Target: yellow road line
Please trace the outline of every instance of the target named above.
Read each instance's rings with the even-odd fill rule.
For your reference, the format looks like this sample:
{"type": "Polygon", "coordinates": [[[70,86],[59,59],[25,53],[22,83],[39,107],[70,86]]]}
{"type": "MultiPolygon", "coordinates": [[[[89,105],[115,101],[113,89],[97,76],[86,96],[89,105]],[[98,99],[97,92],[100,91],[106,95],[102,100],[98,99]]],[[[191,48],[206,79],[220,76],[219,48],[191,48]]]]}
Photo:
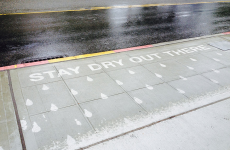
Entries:
{"type": "Polygon", "coordinates": [[[55,11],[51,11],[37,12],[33,12],[17,13],[12,13],[0,14],[0,16],[3,15],[17,15],[32,14],[49,13],[71,12],[79,11],[96,10],[100,10],[111,9],[128,8],[145,7],[163,6],[178,5],[188,5],[195,4],[212,3],[230,3],[230,1],[217,1],[213,2],[203,2],[187,3],[173,3],[157,4],[153,4],[137,5],[133,5],[119,6],[103,7],[92,7],[88,9],[82,8],[81,8],[74,10],[69,10],[55,11]]]}
{"type": "Polygon", "coordinates": [[[106,52],[101,52],[97,53],[87,54],[75,56],[68,57],[62,58],[60,58],[48,60],[49,63],[53,63],[58,62],[70,60],[77,59],[85,58],[90,57],[102,55],[111,54],[116,52],[113,51],[104,51],[106,52]]]}
{"type": "Polygon", "coordinates": [[[76,59],[84,58],[96,56],[102,55],[116,53],[113,51],[107,51],[105,52],[101,52],[97,53],[87,54],[75,56],[76,59]]]}
{"type": "Polygon", "coordinates": [[[63,61],[72,60],[76,58],[74,57],[67,57],[63,58],[60,58],[56,59],[48,60],[49,63],[51,63],[63,61]]]}

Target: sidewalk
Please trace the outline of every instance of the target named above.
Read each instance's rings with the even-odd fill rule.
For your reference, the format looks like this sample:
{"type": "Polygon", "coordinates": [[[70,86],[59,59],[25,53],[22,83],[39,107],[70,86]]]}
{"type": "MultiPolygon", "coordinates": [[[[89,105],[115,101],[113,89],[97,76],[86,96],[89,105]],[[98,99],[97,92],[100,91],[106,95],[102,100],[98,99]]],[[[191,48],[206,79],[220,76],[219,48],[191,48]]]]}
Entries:
{"type": "MultiPolygon", "coordinates": [[[[10,93],[7,71],[0,71],[0,86],[1,90],[0,97],[0,150],[17,149],[22,149],[19,133],[13,107],[12,97],[15,97],[26,147],[27,150],[46,149],[77,149],[81,147],[86,147],[93,144],[131,131],[135,131],[163,120],[167,122],[173,117],[177,117],[198,108],[204,110],[206,105],[217,105],[219,101],[226,101],[230,96],[229,92],[230,78],[230,51],[219,50],[216,46],[221,46],[221,48],[229,48],[230,42],[230,35],[220,34],[211,36],[158,44],[143,47],[118,50],[102,53],[106,55],[91,57],[95,54],[74,57],[67,61],[62,61],[64,59],[52,60],[43,65],[27,67],[24,65],[18,65],[17,69],[13,69],[9,71],[12,82],[13,96],[10,93]]],[[[223,130],[229,130],[227,124],[223,124],[223,130]]]]}

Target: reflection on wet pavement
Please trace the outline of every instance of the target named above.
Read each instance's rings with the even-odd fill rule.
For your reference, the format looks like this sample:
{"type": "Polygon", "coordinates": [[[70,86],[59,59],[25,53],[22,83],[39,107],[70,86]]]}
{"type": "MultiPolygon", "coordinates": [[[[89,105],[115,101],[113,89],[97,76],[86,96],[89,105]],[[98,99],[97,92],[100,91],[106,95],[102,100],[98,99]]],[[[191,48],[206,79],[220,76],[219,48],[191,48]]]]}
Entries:
{"type": "Polygon", "coordinates": [[[145,45],[188,38],[221,33],[230,31],[230,4],[226,3],[218,3],[214,4],[199,4],[191,5],[150,7],[101,10],[74,12],[67,12],[40,14],[14,15],[4,16],[0,16],[0,66],[3,66],[15,64],[27,59],[61,55],[75,56],[75,55],[99,52],[123,48],[145,45]]]}

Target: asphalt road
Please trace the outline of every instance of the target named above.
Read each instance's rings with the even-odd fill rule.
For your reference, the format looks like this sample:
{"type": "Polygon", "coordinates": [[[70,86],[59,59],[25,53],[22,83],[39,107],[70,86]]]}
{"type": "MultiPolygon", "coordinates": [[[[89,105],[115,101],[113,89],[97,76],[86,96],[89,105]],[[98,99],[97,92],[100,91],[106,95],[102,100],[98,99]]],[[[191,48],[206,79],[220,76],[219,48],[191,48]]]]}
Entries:
{"type": "Polygon", "coordinates": [[[179,5],[169,6],[165,6],[142,8],[129,8],[72,12],[46,13],[38,14],[12,15],[0,16],[0,66],[13,65],[27,59],[61,55],[75,56],[75,55],[99,52],[117,49],[144,45],[189,38],[226,32],[230,32],[230,3],[214,3],[210,4],[179,5]]]}

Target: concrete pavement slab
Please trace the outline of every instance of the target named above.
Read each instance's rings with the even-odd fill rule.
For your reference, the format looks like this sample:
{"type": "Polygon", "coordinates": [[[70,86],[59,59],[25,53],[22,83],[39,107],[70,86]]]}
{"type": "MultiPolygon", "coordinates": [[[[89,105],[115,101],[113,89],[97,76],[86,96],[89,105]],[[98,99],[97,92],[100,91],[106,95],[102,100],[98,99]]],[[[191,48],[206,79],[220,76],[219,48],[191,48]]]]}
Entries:
{"type": "Polygon", "coordinates": [[[192,67],[188,66],[186,66],[177,62],[174,60],[170,60],[166,61],[162,61],[158,63],[153,63],[144,65],[142,65],[153,73],[156,74],[158,74],[162,77],[160,78],[166,82],[173,80],[180,79],[186,80],[186,77],[195,75],[196,73],[192,67]]]}
{"type": "Polygon", "coordinates": [[[190,98],[192,98],[200,95],[204,95],[210,92],[212,92],[219,89],[221,87],[216,83],[213,82],[215,81],[212,81],[200,75],[195,75],[197,76],[188,77],[187,80],[177,80],[169,82],[169,86],[170,85],[176,89],[181,93],[182,93],[190,98]]]}
{"type": "Polygon", "coordinates": [[[0,147],[3,149],[11,149],[9,148],[9,144],[8,137],[9,139],[8,135],[9,137],[7,130],[7,125],[5,121],[4,123],[0,123],[0,147]]]}
{"type": "Polygon", "coordinates": [[[9,145],[10,149],[15,150],[21,150],[22,148],[21,143],[20,136],[18,132],[18,126],[16,121],[14,120],[9,121],[7,122],[8,132],[9,138],[8,136],[9,140],[9,145]]]}
{"type": "MultiPolygon", "coordinates": [[[[67,87],[63,81],[59,81],[57,82],[49,83],[41,85],[38,85],[36,86],[42,101],[43,102],[38,104],[43,104],[47,112],[48,111],[55,111],[61,108],[69,106],[77,104],[76,103],[70,92],[70,91],[67,87]]],[[[33,100],[32,98],[31,102],[33,100]]],[[[34,95],[35,97],[35,94],[34,95]]]]}
{"type": "Polygon", "coordinates": [[[4,149],[5,150],[20,150],[22,149],[20,137],[16,120],[13,104],[10,92],[10,88],[9,86],[7,73],[5,70],[4,72],[0,72],[0,148],[4,149]]]}
{"type": "Polygon", "coordinates": [[[21,114],[20,119],[20,121],[22,126],[23,134],[25,140],[26,148],[29,149],[39,149],[37,141],[35,135],[32,131],[33,126],[33,122],[31,122],[31,120],[28,114],[23,114],[23,117],[21,114]]]}
{"type": "Polygon", "coordinates": [[[17,70],[17,72],[19,79],[21,87],[25,87],[34,85],[39,84],[47,83],[56,81],[60,81],[61,79],[58,75],[58,73],[55,67],[51,64],[52,65],[44,65],[32,67],[24,68],[17,70]],[[28,80],[29,76],[32,79],[28,80]],[[45,76],[42,76],[43,75],[45,76]]]}
{"type": "Polygon", "coordinates": [[[229,81],[230,73],[230,68],[224,68],[222,69],[221,69],[210,72],[202,74],[205,77],[218,84],[222,86],[229,86],[230,84],[230,79],[229,81]]]}
{"type": "Polygon", "coordinates": [[[119,85],[126,91],[129,91],[145,87],[149,87],[152,85],[158,84],[163,82],[162,80],[153,73],[152,73],[143,67],[141,66],[136,66],[138,67],[133,67],[119,70],[108,72],[109,76],[113,78],[117,83],[119,85]]]}
{"type": "Polygon", "coordinates": [[[184,57],[181,58],[176,60],[177,62],[186,66],[189,66],[195,69],[193,70],[199,74],[201,73],[210,71],[214,69],[219,69],[225,67],[224,65],[220,63],[219,59],[213,58],[208,58],[202,55],[197,54],[197,55],[188,56],[184,57]]]}
{"type": "Polygon", "coordinates": [[[96,74],[88,76],[77,78],[65,80],[65,82],[78,102],[79,103],[102,98],[106,99],[108,97],[112,95],[116,95],[117,94],[122,93],[125,91],[118,85],[117,85],[115,81],[111,79],[108,75],[104,73],[99,73],[101,74],[96,74]]]}
{"type": "Polygon", "coordinates": [[[210,42],[209,45],[210,45],[224,51],[230,50],[230,42],[228,41],[223,41],[219,42],[210,42]]]}
{"type": "Polygon", "coordinates": [[[230,106],[230,99],[220,102],[198,110],[190,112],[174,118],[169,119],[165,121],[152,125],[140,130],[135,131],[107,141],[106,141],[85,149],[90,150],[101,150],[108,149],[112,150],[125,149],[129,149],[136,150],[140,149],[144,150],[155,149],[161,149],[165,150],[172,149],[176,150],[181,149],[193,150],[194,149],[207,149],[211,150],[222,149],[228,149],[230,146],[230,129],[230,116],[229,112],[230,106]]]}
{"type": "Polygon", "coordinates": [[[106,126],[110,125],[111,126],[115,125],[116,123],[125,122],[124,118],[127,118],[137,116],[147,112],[137,104],[128,94],[124,93],[112,96],[107,99],[102,99],[88,102],[80,104],[83,110],[87,113],[87,112],[91,114],[90,116],[87,116],[94,128],[101,129],[106,126]]]}
{"type": "Polygon", "coordinates": [[[63,79],[67,79],[74,78],[82,76],[84,76],[99,73],[100,73],[104,72],[100,69],[101,70],[94,70],[92,73],[92,70],[87,66],[90,64],[96,64],[95,61],[92,60],[92,58],[88,59],[77,60],[69,61],[61,63],[56,63],[54,64],[57,69],[59,73],[60,74],[61,74],[63,79]]]}
{"type": "Polygon", "coordinates": [[[59,141],[65,140],[66,139],[68,135],[76,138],[81,136],[90,132],[93,132],[94,130],[90,124],[85,117],[84,118],[83,111],[79,106],[75,105],[76,106],[67,107],[60,110],[61,111],[47,113],[43,116],[44,120],[48,115],[49,121],[52,125],[52,127],[55,132],[56,136],[59,141]]]}
{"type": "Polygon", "coordinates": [[[67,107],[55,112],[49,112],[33,116],[30,116],[32,128],[30,128],[28,132],[32,133],[35,137],[36,138],[36,142],[39,148],[44,148],[51,143],[59,141],[63,141],[69,136],[73,138],[77,138],[82,136],[83,135],[88,133],[94,131],[86,119],[78,106],[70,106],[72,107],[67,107]]]}
{"type": "Polygon", "coordinates": [[[188,98],[182,94],[184,93],[178,93],[180,92],[168,85],[169,84],[164,83],[164,84],[155,85],[152,89],[148,89],[146,88],[135,90],[128,93],[135,99],[133,100],[139,101],[137,100],[141,101],[140,105],[146,110],[149,112],[153,112],[159,110],[164,109],[170,105],[170,104],[182,102],[188,98]]]}
{"type": "Polygon", "coordinates": [[[39,94],[38,90],[36,86],[30,86],[32,87],[22,88],[22,90],[24,101],[24,105],[25,105],[27,109],[29,114],[32,115],[41,113],[46,111],[46,109],[39,94]]]}
{"type": "Polygon", "coordinates": [[[229,60],[230,55],[230,51],[211,51],[213,52],[209,52],[202,54],[205,56],[212,59],[216,59],[220,61],[218,62],[224,65],[229,66],[230,66],[230,58],[229,60]]]}
{"type": "Polygon", "coordinates": [[[54,141],[57,141],[56,134],[55,135],[54,129],[51,123],[50,122],[50,118],[47,116],[43,117],[43,114],[39,114],[39,115],[32,116],[30,117],[31,123],[31,130],[28,132],[32,132],[35,137],[36,141],[37,144],[39,148],[42,148],[43,146],[48,145],[54,141]]]}
{"type": "Polygon", "coordinates": [[[223,38],[229,41],[230,41],[230,35],[222,35],[224,36],[220,36],[223,38]]]}

